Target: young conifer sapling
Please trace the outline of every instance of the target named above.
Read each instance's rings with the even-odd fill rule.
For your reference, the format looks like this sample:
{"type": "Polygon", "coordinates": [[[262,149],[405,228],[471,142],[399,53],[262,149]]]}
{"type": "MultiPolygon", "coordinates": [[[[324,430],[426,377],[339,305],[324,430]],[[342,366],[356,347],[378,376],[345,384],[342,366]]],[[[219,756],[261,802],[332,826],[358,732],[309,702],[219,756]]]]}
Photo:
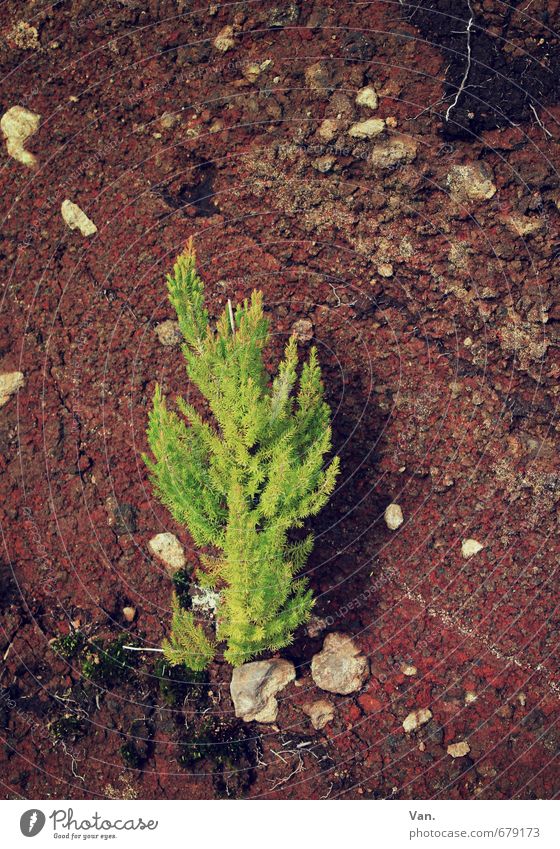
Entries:
{"type": "Polygon", "coordinates": [[[263,313],[263,296],[259,290],[233,310],[230,302],[213,328],[204,303],[204,285],[196,269],[195,253],[191,241],[167,278],[168,291],[184,340],[182,349],[190,382],[207,402],[208,416],[202,417],[186,399],[176,398],[177,412],[168,409],[160,387],[156,386],[147,434],[152,457],[144,456],[156,493],[178,522],[185,525],[200,552],[199,582],[220,592],[215,640],[174,598],[170,638],[162,644],[167,661],[201,671],[214,659],[217,641],[226,644],[224,656],[232,665],[239,665],[267,650],[275,651],[289,644],[297,627],[308,620],[314,601],[306,579],[301,574],[314,544],[311,532],[297,541],[290,534],[325,505],[334,488],[339,468],[339,457],[323,462],[331,447],[331,414],[324,395],[316,349],[312,348],[298,378],[297,337],[290,338],[274,379],[270,379],[263,362],[263,352],[269,339],[269,324],[263,313]]]}

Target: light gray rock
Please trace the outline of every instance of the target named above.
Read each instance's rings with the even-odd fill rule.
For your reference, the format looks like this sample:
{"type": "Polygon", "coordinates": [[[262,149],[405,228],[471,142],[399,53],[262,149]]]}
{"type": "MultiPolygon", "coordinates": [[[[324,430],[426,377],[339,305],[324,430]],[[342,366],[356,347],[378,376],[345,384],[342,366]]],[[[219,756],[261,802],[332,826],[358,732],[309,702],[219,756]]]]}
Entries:
{"type": "Polygon", "coordinates": [[[254,721],[265,723],[273,723],[276,719],[278,711],[277,693],[295,679],[295,668],[293,663],[284,659],[274,658],[275,659],[247,663],[234,669],[230,686],[230,692],[234,705],[236,717],[240,718],[247,722],[254,721]]]}
{"type": "Polygon", "coordinates": [[[327,692],[342,694],[347,694],[358,691],[362,687],[369,675],[369,661],[351,638],[341,633],[336,632],[328,635],[325,639],[322,650],[312,658],[311,667],[312,678],[316,685],[327,692]]]}

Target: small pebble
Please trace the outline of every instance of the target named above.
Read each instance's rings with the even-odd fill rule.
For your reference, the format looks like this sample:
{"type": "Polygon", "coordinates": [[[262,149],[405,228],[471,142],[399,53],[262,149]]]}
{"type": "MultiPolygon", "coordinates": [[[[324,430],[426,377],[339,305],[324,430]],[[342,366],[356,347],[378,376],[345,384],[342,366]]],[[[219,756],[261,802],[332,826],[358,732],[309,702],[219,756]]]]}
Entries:
{"type": "Polygon", "coordinates": [[[128,606],[123,608],[122,612],[124,617],[127,622],[132,623],[136,616],[136,607],[128,606]]]}
{"type": "Polygon", "coordinates": [[[355,100],[357,105],[366,107],[375,110],[378,106],[378,97],[372,86],[366,86],[358,92],[355,100]]]}
{"type": "Polygon", "coordinates": [[[393,276],[394,269],[391,263],[380,263],[377,268],[379,275],[385,278],[389,278],[393,276]]]}
{"type": "Polygon", "coordinates": [[[312,322],[306,319],[302,319],[295,322],[292,326],[291,333],[295,335],[298,341],[302,343],[308,342],[312,339],[314,331],[312,322]]]}
{"type": "Polygon", "coordinates": [[[160,343],[164,346],[175,346],[181,343],[183,339],[178,322],[171,320],[166,320],[155,326],[155,332],[160,343]]]}
{"type": "Polygon", "coordinates": [[[78,205],[67,199],[61,204],[61,213],[65,222],[71,230],[79,229],[83,236],[89,236],[97,233],[97,227],[81,209],[78,205]]]}
{"type": "Polygon", "coordinates": [[[8,155],[17,161],[31,168],[36,165],[36,156],[25,149],[26,140],[37,131],[42,117],[19,105],[15,105],[4,113],[0,121],[0,127],[5,138],[8,155]]]}
{"type": "Polygon", "coordinates": [[[395,503],[389,504],[384,513],[384,517],[387,527],[391,530],[397,530],[403,523],[404,519],[401,507],[395,503]]]}
{"type": "Polygon", "coordinates": [[[408,664],[403,664],[401,667],[401,673],[406,676],[413,676],[417,675],[417,669],[414,665],[408,664]]]}
{"type": "Polygon", "coordinates": [[[431,720],[433,715],[430,709],[426,708],[421,708],[408,714],[402,724],[405,732],[409,733],[417,729],[431,720]]]}
{"type": "Polygon", "coordinates": [[[385,128],[385,122],[383,119],[373,118],[352,125],[348,131],[348,135],[353,138],[362,139],[366,139],[375,137],[382,133],[385,128]]]}
{"type": "Polygon", "coordinates": [[[451,744],[447,747],[447,753],[453,758],[457,758],[466,756],[470,751],[470,746],[466,741],[462,741],[457,743],[451,744]]]}
{"type": "Polygon", "coordinates": [[[481,551],[483,547],[477,540],[471,538],[463,540],[461,550],[463,558],[468,559],[481,551]]]}
{"type": "Polygon", "coordinates": [[[221,52],[226,52],[234,47],[235,43],[233,28],[231,25],[226,25],[218,34],[214,40],[214,47],[221,52]]]}

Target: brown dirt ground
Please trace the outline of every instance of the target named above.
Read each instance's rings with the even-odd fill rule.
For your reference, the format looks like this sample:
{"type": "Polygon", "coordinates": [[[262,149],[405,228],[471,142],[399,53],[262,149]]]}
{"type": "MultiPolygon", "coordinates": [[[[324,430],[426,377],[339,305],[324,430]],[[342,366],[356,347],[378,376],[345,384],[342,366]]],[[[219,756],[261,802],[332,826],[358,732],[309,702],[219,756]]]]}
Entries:
{"type": "Polygon", "coordinates": [[[0,372],[22,370],[26,386],[0,410],[2,562],[1,774],[5,798],[210,798],[551,798],[559,792],[558,512],[559,494],[557,401],[560,370],[558,104],[549,69],[558,66],[558,2],[537,0],[525,14],[519,4],[473,1],[472,81],[448,115],[466,66],[467,5],[426,2],[423,15],[400,3],[245,2],[211,6],[164,0],[66,0],[53,4],[7,1],[0,11],[1,112],[18,103],[41,115],[41,127],[28,143],[39,163],[33,172],[1,152],[3,214],[0,251],[6,268],[0,327],[0,372]],[[289,651],[302,686],[283,691],[277,728],[239,725],[233,718],[227,665],[216,662],[205,685],[160,683],[153,654],[104,683],[82,677],[83,653],[66,662],[48,643],[77,622],[87,640],[131,639],[157,646],[169,628],[170,581],[146,550],[151,535],[169,529],[190,549],[189,537],[153,497],[141,462],[147,411],[156,379],[171,393],[187,390],[179,351],[160,345],[153,327],[173,314],[164,294],[164,273],[191,234],[195,239],[212,313],[261,286],[274,324],[273,362],[296,319],[311,319],[325,375],[343,473],[335,498],[315,524],[319,540],[309,565],[319,616],[329,616],[330,628],[353,634],[371,659],[372,677],[359,697],[334,696],[335,720],[315,733],[300,704],[321,694],[310,680],[309,661],[322,642],[300,633],[289,651]],[[468,163],[487,167],[497,189],[489,200],[466,200],[448,192],[449,169],[468,163]],[[79,203],[99,229],[92,238],[66,228],[59,211],[65,197],[79,203]],[[346,134],[350,124],[371,116],[390,119],[384,138],[358,142],[346,134]],[[381,145],[403,139],[415,156],[380,171],[372,162],[381,145]],[[415,734],[404,734],[402,719],[416,707],[430,707],[434,719],[415,734]],[[406,521],[398,533],[387,530],[382,513],[391,500],[401,503],[406,521]],[[374,114],[355,104],[355,93],[368,82],[377,90],[380,105],[374,114]],[[222,53],[212,43],[227,24],[233,27],[233,47],[222,53]],[[466,536],[480,540],[484,550],[466,561],[459,550],[466,536]],[[338,122],[330,143],[317,136],[326,116],[338,122]],[[446,746],[465,739],[469,756],[452,759],[446,746]],[[138,609],[136,621],[127,626],[121,612],[126,603],[138,609]],[[38,30],[22,39],[21,20],[38,30]],[[402,675],[404,663],[416,665],[417,676],[402,675]]]}

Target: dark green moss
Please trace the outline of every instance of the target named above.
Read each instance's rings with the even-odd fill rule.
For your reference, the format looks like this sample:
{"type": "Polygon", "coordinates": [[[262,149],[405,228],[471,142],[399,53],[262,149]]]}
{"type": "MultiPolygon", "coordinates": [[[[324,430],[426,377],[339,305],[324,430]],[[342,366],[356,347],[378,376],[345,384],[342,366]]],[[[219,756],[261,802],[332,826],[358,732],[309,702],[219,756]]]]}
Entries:
{"type": "Polygon", "coordinates": [[[191,583],[191,569],[185,568],[175,572],[172,579],[178,600],[181,607],[185,609],[190,609],[192,601],[189,591],[191,583]]]}
{"type": "Polygon", "coordinates": [[[55,742],[72,742],[76,740],[84,734],[86,730],[86,725],[83,719],[76,715],[72,714],[67,714],[55,720],[49,724],[49,730],[52,737],[55,742]]]}
{"type": "Polygon", "coordinates": [[[50,644],[53,651],[68,660],[80,653],[84,646],[86,641],[85,636],[79,631],[73,631],[67,635],[59,637],[50,644]]]}
{"type": "Polygon", "coordinates": [[[207,672],[190,670],[183,666],[171,666],[163,657],[155,664],[154,674],[159,680],[159,691],[164,702],[169,706],[181,706],[187,701],[199,704],[206,698],[208,684],[208,677],[207,672]]]}
{"type": "Polygon", "coordinates": [[[209,764],[216,795],[225,798],[241,798],[254,779],[254,769],[256,765],[258,748],[260,742],[258,737],[248,731],[240,724],[227,722],[213,717],[194,721],[189,727],[181,740],[178,759],[181,766],[188,769],[192,769],[205,759],[209,764]]]}
{"type": "Polygon", "coordinates": [[[102,641],[91,641],[82,667],[82,673],[84,677],[99,685],[108,686],[128,679],[133,669],[138,663],[137,653],[129,651],[123,647],[127,645],[135,645],[129,634],[122,634],[112,642],[102,641]]]}

